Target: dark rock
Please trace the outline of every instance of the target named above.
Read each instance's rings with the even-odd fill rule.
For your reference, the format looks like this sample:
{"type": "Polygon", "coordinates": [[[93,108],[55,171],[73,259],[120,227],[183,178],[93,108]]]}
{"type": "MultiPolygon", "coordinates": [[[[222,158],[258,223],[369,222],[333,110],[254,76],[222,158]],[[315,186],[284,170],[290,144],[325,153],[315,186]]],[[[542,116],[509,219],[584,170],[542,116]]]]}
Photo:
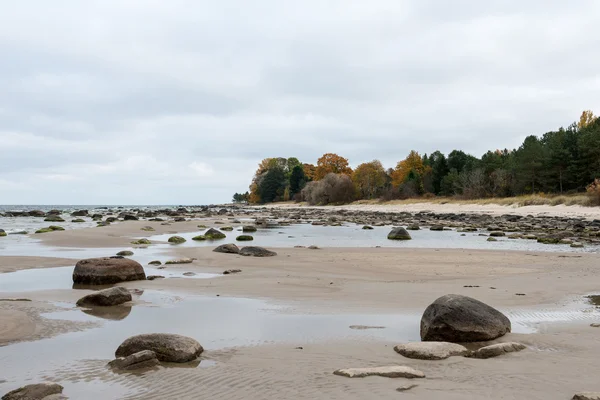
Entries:
{"type": "Polygon", "coordinates": [[[203,235],[209,240],[214,240],[227,238],[225,237],[227,236],[218,230],[213,228],[211,228],[203,235]]]}
{"type": "Polygon", "coordinates": [[[76,305],[81,307],[84,306],[116,306],[132,300],[132,296],[126,288],[122,287],[115,287],[107,289],[101,290],[83,297],[77,301],[76,305]]]}
{"type": "Polygon", "coordinates": [[[231,244],[227,244],[221,245],[216,248],[212,251],[222,253],[234,254],[238,254],[240,250],[239,250],[238,246],[232,243],[231,244]]]}
{"type": "Polygon", "coordinates": [[[46,222],[65,222],[65,220],[61,217],[57,215],[49,215],[43,220],[46,222]]]}
{"type": "Polygon", "coordinates": [[[146,368],[150,368],[158,365],[159,361],[157,357],[155,352],[150,350],[145,350],[132,354],[126,357],[120,357],[108,363],[108,367],[119,370],[133,370],[146,368]]]}
{"type": "Polygon", "coordinates": [[[410,240],[412,239],[410,235],[406,229],[402,227],[394,227],[388,235],[387,238],[391,240],[410,240]]]}
{"type": "Polygon", "coordinates": [[[136,221],[140,219],[136,216],[131,214],[126,214],[123,216],[123,220],[126,221],[136,221]]]}
{"type": "Polygon", "coordinates": [[[82,260],[77,263],[73,272],[73,283],[97,285],[112,284],[125,281],[142,280],[146,279],[145,273],[143,267],[136,261],[117,256],[115,257],[95,258],[82,260]]]}
{"type": "Polygon", "coordinates": [[[248,247],[243,247],[239,252],[240,255],[244,256],[265,257],[275,256],[278,254],[277,253],[266,249],[262,247],[254,246],[246,246],[248,247]]]}
{"type": "Polygon", "coordinates": [[[78,217],[84,216],[88,216],[88,210],[78,210],[71,213],[71,216],[78,217]]]}
{"type": "Polygon", "coordinates": [[[180,236],[173,236],[168,239],[169,244],[170,243],[175,244],[180,244],[186,242],[186,239],[180,236]]]}
{"type": "Polygon", "coordinates": [[[236,237],[237,242],[238,241],[251,241],[255,239],[250,235],[240,235],[236,237]]]}
{"type": "Polygon", "coordinates": [[[230,269],[223,272],[224,275],[230,274],[234,274],[242,272],[242,270],[240,269],[230,269]]]}
{"type": "Polygon", "coordinates": [[[180,335],[172,334],[152,333],[154,334],[143,334],[131,337],[124,341],[118,348],[115,353],[115,357],[126,357],[144,350],[149,350],[155,353],[158,360],[165,362],[183,363],[194,360],[203,352],[203,347],[195,339],[180,335]]]}
{"type": "Polygon", "coordinates": [[[502,336],[511,331],[511,324],[509,319],[499,311],[475,299],[466,296],[450,294],[439,298],[426,309],[421,320],[420,334],[423,341],[471,342],[492,340],[502,336]]]}
{"type": "Polygon", "coordinates": [[[43,382],[45,383],[31,384],[12,391],[6,394],[2,398],[2,400],[42,400],[49,396],[61,394],[64,388],[60,384],[49,382],[43,382]]]}
{"type": "Polygon", "coordinates": [[[127,250],[122,250],[124,251],[120,251],[115,255],[120,256],[132,256],[135,254],[131,251],[127,250]]]}

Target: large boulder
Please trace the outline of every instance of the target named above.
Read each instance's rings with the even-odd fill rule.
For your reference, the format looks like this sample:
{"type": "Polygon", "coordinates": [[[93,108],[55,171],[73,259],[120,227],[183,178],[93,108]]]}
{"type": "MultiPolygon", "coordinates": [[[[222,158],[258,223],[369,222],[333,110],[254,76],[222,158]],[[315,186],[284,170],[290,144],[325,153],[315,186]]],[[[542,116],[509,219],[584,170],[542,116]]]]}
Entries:
{"type": "Polygon", "coordinates": [[[2,397],[2,400],[40,400],[53,395],[61,394],[63,390],[62,386],[56,383],[48,382],[36,384],[31,384],[12,391],[6,394],[2,397]]]}
{"type": "Polygon", "coordinates": [[[215,240],[227,238],[225,237],[227,236],[218,230],[213,228],[209,228],[204,235],[206,239],[211,240],[215,240]]]}
{"type": "Polygon", "coordinates": [[[410,235],[406,229],[402,227],[396,227],[392,229],[392,231],[388,234],[387,238],[391,240],[410,240],[412,239],[410,235]]]}
{"type": "Polygon", "coordinates": [[[118,256],[113,257],[95,258],[81,260],[77,263],[73,272],[73,279],[74,283],[96,285],[112,284],[126,281],[143,280],[147,279],[143,268],[137,261],[118,256]]]}
{"type": "Polygon", "coordinates": [[[240,250],[238,246],[232,243],[228,244],[224,244],[217,247],[213,250],[214,252],[232,254],[238,254],[240,250]]]}
{"type": "Polygon", "coordinates": [[[449,294],[441,297],[434,301],[425,311],[421,319],[420,334],[423,341],[471,342],[492,340],[502,336],[511,331],[511,324],[509,319],[499,311],[478,300],[462,295],[449,294]]]}
{"type": "Polygon", "coordinates": [[[194,339],[189,337],[173,334],[168,334],[154,333],[152,334],[143,334],[131,337],[124,341],[118,348],[115,353],[115,357],[126,357],[144,350],[150,350],[155,353],[158,360],[166,362],[184,363],[196,359],[203,351],[203,347],[194,339]]]}
{"type": "Polygon", "coordinates": [[[123,287],[115,287],[107,289],[101,290],[83,297],[76,302],[77,306],[116,306],[132,300],[132,297],[129,291],[123,287]]]}
{"type": "Polygon", "coordinates": [[[456,343],[442,342],[411,342],[413,343],[401,344],[394,347],[395,351],[405,357],[413,359],[430,360],[440,360],[448,358],[452,356],[466,356],[470,351],[465,347],[456,343]]]}
{"type": "Polygon", "coordinates": [[[247,246],[242,248],[239,252],[239,254],[243,256],[266,257],[276,256],[277,254],[276,252],[268,250],[262,247],[254,246],[247,246]]]}

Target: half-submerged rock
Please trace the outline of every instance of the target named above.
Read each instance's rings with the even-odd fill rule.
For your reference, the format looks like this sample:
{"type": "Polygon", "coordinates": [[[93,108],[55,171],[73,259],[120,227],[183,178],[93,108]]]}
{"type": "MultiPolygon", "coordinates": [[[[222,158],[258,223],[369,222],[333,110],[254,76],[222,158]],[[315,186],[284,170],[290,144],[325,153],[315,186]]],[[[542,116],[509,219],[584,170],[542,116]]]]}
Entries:
{"type": "Polygon", "coordinates": [[[388,234],[387,238],[391,240],[411,240],[412,238],[406,229],[402,227],[397,227],[392,229],[390,233],[388,234]]]}
{"type": "Polygon", "coordinates": [[[73,283],[96,285],[112,284],[126,281],[145,280],[146,276],[143,267],[136,261],[118,256],[114,257],[94,258],[79,261],[76,265],[73,272],[73,283]]]}
{"type": "Polygon", "coordinates": [[[511,324],[509,319],[499,311],[478,300],[462,295],[449,294],[441,297],[434,301],[425,311],[421,319],[420,332],[422,341],[471,342],[492,340],[502,336],[511,331],[511,324]]]}
{"type": "Polygon", "coordinates": [[[123,287],[115,287],[107,289],[101,290],[83,297],[77,301],[76,305],[81,307],[82,306],[116,306],[132,300],[132,297],[129,291],[123,287]]]}
{"type": "Polygon", "coordinates": [[[184,363],[197,359],[204,349],[194,338],[173,334],[154,333],[152,334],[143,334],[131,337],[124,341],[118,348],[115,353],[115,357],[126,357],[144,350],[150,350],[154,352],[159,361],[179,363],[184,363]]]}
{"type": "Polygon", "coordinates": [[[6,394],[2,398],[2,400],[41,400],[49,396],[61,394],[64,388],[60,384],[49,382],[43,382],[45,383],[31,384],[12,391],[6,394]]]}
{"type": "Polygon", "coordinates": [[[153,367],[159,364],[159,361],[157,357],[155,352],[150,350],[145,350],[132,354],[126,357],[120,357],[108,363],[108,367],[119,370],[133,370],[153,367]]]}

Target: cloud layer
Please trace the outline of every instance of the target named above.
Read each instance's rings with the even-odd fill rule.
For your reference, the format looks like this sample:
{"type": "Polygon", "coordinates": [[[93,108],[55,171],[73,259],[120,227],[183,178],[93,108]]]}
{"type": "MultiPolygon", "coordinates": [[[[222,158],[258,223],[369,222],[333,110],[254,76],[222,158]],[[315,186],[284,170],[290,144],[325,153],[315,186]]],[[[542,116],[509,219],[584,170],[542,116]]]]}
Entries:
{"type": "Polygon", "coordinates": [[[0,14],[0,87],[0,204],[195,204],[228,201],[234,191],[245,191],[259,160],[271,156],[293,156],[312,163],[324,152],[335,152],[350,159],[352,165],[378,158],[389,168],[414,148],[422,152],[464,150],[479,156],[488,149],[518,146],[526,135],[539,134],[574,121],[583,109],[600,110],[600,23],[600,4],[593,0],[564,1],[466,0],[449,2],[414,0],[253,1],[125,0],[33,0],[9,3],[0,14]]]}

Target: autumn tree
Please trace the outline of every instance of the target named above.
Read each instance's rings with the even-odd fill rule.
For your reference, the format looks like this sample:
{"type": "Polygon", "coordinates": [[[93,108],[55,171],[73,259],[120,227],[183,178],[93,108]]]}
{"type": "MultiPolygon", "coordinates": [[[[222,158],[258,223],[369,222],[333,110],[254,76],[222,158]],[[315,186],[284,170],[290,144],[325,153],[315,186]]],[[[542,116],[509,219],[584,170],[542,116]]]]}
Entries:
{"type": "Polygon", "coordinates": [[[315,180],[316,176],[316,166],[312,164],[305,163],[302,165],[303,169],[304,175],[306,178],[307,182],[309,182],[315,180]]]}
{"type": "Polygon", "coordinates": [[[381,192],[385,186],[387,176],[384,168],[380,161],[376,160],[369,162],[360,164],[354,171],[352,175],[352,180],[356,188],[360,198],[372,199],[381,194],[381,192]]]}
{"type": "Polygon", "coordinates": [[[349,176],[352,174],[352,170],[349,166],[348,160],[336,154],[332,153],[325,153],[322,157],[318,159],[317,164],[315,175],[315,180],[319,180],[324,178],[327,174],[331,173],[338,174],[344,174],[349,176]]]}
{"type": "Polygon", "coordinates": [[[582,114],[578,123],[578,127],[579,129],[583,129],[587,127],[595,121],[598,117],[594,115],[594,114],[591,110],[587,110],[582,112],[582,114]]]}
{"type": "Polygon", "coordinates": [[[422,159],[418,152],[412,150],[406,158],[398,163],[392,174],[392,183],[394,187],[398,187],[407,180],[412,170],[415,175],[423,176],[425,171],[425,167],[422,159]]]}

